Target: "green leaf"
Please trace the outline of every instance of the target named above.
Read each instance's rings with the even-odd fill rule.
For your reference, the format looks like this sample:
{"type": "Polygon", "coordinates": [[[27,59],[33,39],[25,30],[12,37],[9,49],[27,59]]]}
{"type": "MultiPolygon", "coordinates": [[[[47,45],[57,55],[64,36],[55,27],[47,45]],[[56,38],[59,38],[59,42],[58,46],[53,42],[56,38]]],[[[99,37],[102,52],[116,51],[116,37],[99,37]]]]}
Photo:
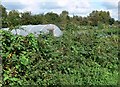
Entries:
{"type": "Polygon", "coordinates": [[[29,63],[28,57],[27,59],[24,55],[20,58],[20,60],[21,64],[26,65],[30,64],[29,63]]]}
{"type": "Polygon", "coordinates": [[[18,81],[20,79],[16,78],[12,77],[14,78],[10,78],[11,81],[18,81]]]}
{"type": "Polygon", "coordinates": [[[3,74],[4,78],[3,77],[3,81],[5,81],[10,78],[9,77],[7,74],[3,74]]]}

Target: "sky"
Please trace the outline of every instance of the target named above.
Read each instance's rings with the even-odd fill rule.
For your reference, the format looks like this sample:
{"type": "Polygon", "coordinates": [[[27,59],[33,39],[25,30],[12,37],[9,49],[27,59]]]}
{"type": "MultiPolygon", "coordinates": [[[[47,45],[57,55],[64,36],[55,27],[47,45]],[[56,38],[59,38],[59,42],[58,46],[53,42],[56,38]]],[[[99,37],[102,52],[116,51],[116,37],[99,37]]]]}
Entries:
{"type": "Polygon", "coordinates": [[[43,13],[52,12],[59,14],[64,10],[68,11],[70,16],[76,15],[81,16],[88,16],[90,12],[91,13],[94,9],[95,10],[101,11],[99,10],[105,11],[109,11],[112,18],[115,18],[115,20],[118,20],[118,3],[120,0],[2,0],[1,3],[4,7],[5,6],[8,12],[11,10],[18,10],[20,12],[30,11],[34,14],[39,14],[43,13]]]}

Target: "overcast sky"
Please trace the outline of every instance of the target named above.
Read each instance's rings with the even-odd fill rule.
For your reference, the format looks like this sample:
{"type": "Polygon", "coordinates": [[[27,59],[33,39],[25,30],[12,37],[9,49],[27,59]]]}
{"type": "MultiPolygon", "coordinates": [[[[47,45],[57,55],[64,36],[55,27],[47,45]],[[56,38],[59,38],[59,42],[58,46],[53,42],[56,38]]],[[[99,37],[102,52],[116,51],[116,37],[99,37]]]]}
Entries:
{"type": "Polygon", "coordinates": [[[63,10],[67,10],[71,16],[74,15],[85,16],[90,15],[88,14],[94,10],[98,10],[109,11],[112,17],[116,19],[118,19],[118,3],[120,0],[2,0],[1,3],[3,5],[7,8],[8,12],[10,10],[17,10],[21,12],[30,11],[34,14],[43,13],[52,12],[60,14],[63,10]]]}

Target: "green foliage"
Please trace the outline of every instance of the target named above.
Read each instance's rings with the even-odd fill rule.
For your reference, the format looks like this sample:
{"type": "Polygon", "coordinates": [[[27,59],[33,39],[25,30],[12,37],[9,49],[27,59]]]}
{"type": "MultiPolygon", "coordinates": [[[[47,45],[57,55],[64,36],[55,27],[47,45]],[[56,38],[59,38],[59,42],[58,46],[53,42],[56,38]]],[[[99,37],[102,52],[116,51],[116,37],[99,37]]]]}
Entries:
{"type": "Polygon", "coordinates": [[[26,37],[18,35],[14,35],[7,31],[0,30],[1,37],[0,38],[2,46],[2,51],[0,54],[2,58],[3,62],[2,66],[3,68],[3,86],[9,85],[12,86],[36,85],[46,86],[55,85],[61,86],[62,85],[87,85],[117,85],[118,79],[118,63],[119,65],[118,58],[118,34],[117,36],[118,29],[95,29],[94,27],[90,28],[89,26],[78,27],[77,25],[71,24],[67,24],[62,37],[58,38],[54,37],[51,35],[40,35],[36,38],[33,34],[30,34],[26,37]]]}
{"type": "Polygon", "coordinates": [[[9,28],[11,29],[15,27],[16,26],[20,25],[20,21],[21,23],[20,19],[19,12],[15,10],[11,10],[13,11],[10,11],[7,17],[7,23],[9,28]]]}
{"type": "MultiPolygon", "coordinates": [[[[44,19],[43,16],[44,18],[43,14],[39,14],[37,15],[32,15],[32,17],[31,24],[35,25],[42,24],[44,23],[44,19]]],[[[25,20],[22,20],[23,24],[27,24],[24,22],[26,19],[23,19],[25,20]]]]}
{"type": "Polygon", "coordinates": [[[99,23],[109,24],[113,24],[114,22],[114,20],[110,17],[110,13],[105,11],[91,11],[93,12],[89,14],[88,19],[90,22],[91,20],[91,24],[89,25],[95,26],[99,25],[99,23]]]}
{"type": "Polygon", "coordinates": [[[7,11],[6,11],[6,8],[3,5],[0,5],[0,29],[1,27],[6,27],[7,25],[6,17],[7,17],[7,11]],[[1,22],[3,22],[1,23],[1,22]],[[1,25],[2,24],[2,25],[1,25]]]}
{"type": "Polygon", "coordinates": [[[23,25],[27,25],[34,24],[32,25],[45,24],[55,24],[59,26],[60,28],[64,30],[67,24],[71,24],[70,23],[78,25],[82,25],[87,26],[85,25],[94,26],[99,26],[97,27],[103,26],[100,24],[110,25],[114,25],[118,26],[119,23],[118,20],[116,22],[114,18],[111,18],[109,11],[93,11],[86,17],[79,16],[75,15],[74,14],[72,18],[71,16],[70,18],[69,13],[68,11],[62,11],[60,15],[57,14],[52,12],[49,12],[45,14],[44,13],[40,14],[34,14],[34,15],[30,12],[28,11],[21,13],[15,10],[11,10],[8,14],[7,16],[7,13],[6,8],[4,6],[0,5],[1,10],[2,14],[1,13],[2,17],[0,20],[2,20],[2,22],[0,26],[4,27],[8,27],[12,28],[16,26],[23,25]]]}
{"type": "Polygon", "coordinates": [[[60,18],[58,14],[54,13],[50,12],[52,13],[48,13],[44,15],[44,23],[48,24],[48,23],[52,24],[56,24],[60,22],[60,18]]]}
{"type": "Polygon", "coordinates": [[[22,25],[27,25],[32,23],[32,20],[34,20],[32,17],[31,12],[27,12],[29,11],[22,13],[21,14],[21,21],[22,25]]]}

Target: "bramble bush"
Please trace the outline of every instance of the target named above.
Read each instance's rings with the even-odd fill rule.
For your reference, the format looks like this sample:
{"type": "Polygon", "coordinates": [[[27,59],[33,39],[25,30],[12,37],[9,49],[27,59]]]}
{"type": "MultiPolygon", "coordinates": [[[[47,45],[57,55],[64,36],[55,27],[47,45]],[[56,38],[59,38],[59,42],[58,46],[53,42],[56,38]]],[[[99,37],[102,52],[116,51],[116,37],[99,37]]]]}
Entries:
{"type": "Polygon", "coordinates": [[[51,35],[39,35],[39,37],[35,37],[32,33],[27,36],[14,35],[7,31],[0,30],[1,37],[0,38],[2,46],[2,51],[0,54],[2,58],[3,76],[3,81],[2,85],[5,86],[9,85],[10,86],[15,86],[34,85],[48,86],[57,85],[57,86],[70,85],[117,85],[118,81],[118,63],[119,65],[118,58],[118,36],[116,32],[118,32],[118,29],[105,29],[107,30],[97,29],[99,30],[93,28],[88,30],[82,29],[74,25],[70,24],[68,24],[63,32],[65,32],[63,36],[58,38],[54,37],[51,35]]]}

